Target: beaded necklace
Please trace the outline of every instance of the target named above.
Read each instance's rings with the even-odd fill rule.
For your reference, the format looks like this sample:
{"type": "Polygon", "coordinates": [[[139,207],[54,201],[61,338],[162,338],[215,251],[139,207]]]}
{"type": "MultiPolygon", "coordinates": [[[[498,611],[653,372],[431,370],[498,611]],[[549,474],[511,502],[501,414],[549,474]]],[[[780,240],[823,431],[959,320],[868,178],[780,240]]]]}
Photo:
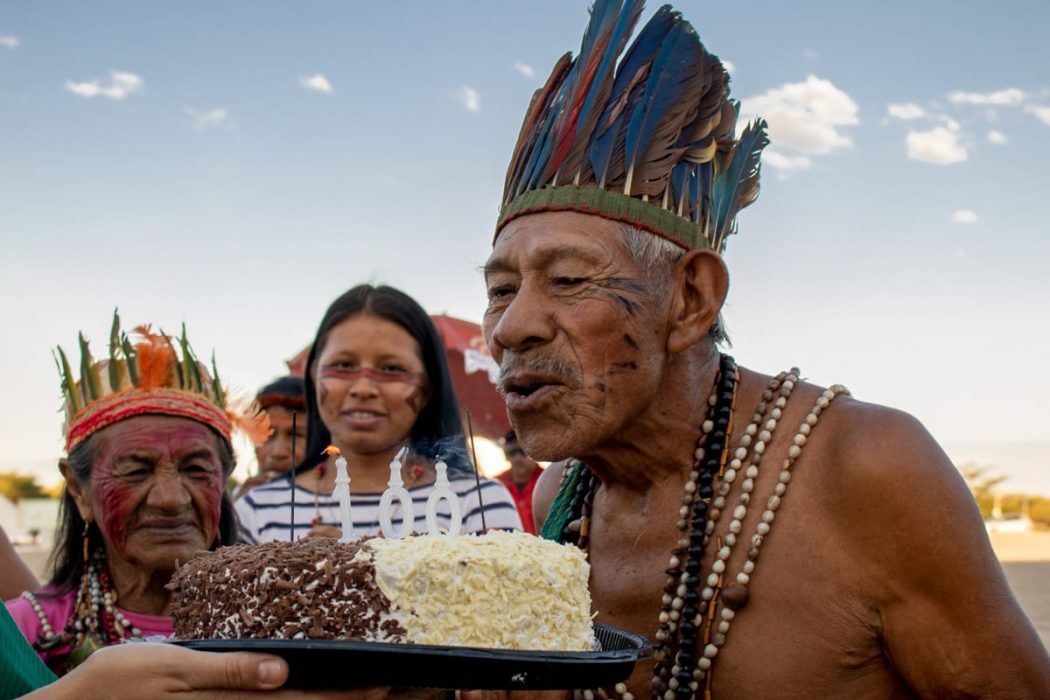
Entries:
{"type": "MultiPolygon", "coordinates": [[[[737,612],[749,602],[748,586],[764,538],[768,535],[791,478],[791,471],[820,415],[835,397],[849,391],[837,384],[824,391],[807,414],[793,438],[773,492],[749,541],[746,559],[730,585],[725,585],[729,557],[740,536],[763,455],[771,441],[801,372],[796,368],[778,375],[769,383],[727,466],[728,442],[735,405],[736,368],[731,358],[722,356],[713,394],[708,399],[709,408],[694,455],[697,460],[686,484],[677,527],[688,536],[681,538],[671,554],[655,638],[652,697],[667,700],[695,699],[703,683],[705,700],[711,700],[711,669],[737,612]],[[736,478],[743,473],[739,494],[725,538],[716,538],[714,558],[699,594],[702,552],[711,538],[736,478]],[[716,497],[712,486],[716,472],[721,479],[716,497]],[[692,512],[692,522],[685,520],[692,512]]],[[[576,462],[581,472],[569,510],[579,516],[579,545],[584,550],[589,542],[590,516],[599,480],[581,463],[576,462]]],[[[583,699],[608,698],[609,693],[602,688],[583,691],[583,699]]],[[[615,694],[626,700],[635,700],[623,682],[614,687],[615,694]]]]}
{"type": "Polygon", "coordinates": [[[110,578],[105,566],[105,557],[103,549],[99,549],[86,561],[85,570],[71,616],[60,635],[56,634],[37,596],[27,591],[22,593],[22,597],[28,601],[41,622],[42,631],[35,645],[41,652],[71,646],[66,670],[73,669],[99,648],[116,643],[127,638],[142,638],[143,634],[140,629],[133,625],[116,606],[117,596],[111,585],[110,578]]]}

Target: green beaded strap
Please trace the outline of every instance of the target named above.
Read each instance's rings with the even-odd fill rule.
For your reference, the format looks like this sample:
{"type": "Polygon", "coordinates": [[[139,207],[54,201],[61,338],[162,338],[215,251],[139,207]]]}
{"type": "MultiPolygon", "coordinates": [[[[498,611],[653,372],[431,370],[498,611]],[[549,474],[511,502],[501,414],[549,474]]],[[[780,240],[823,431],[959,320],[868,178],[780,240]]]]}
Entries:
{"type": "Polygon", "coordinates": [[[564,531],[570,520],[572,513],[570,505],[579,480],[583,472],[583,463],[574,459],[569,462],[560,487],[548,511],[547,517],[542,527],[540,536],[545,539],[552,540],[564,544],[564,531]]]}

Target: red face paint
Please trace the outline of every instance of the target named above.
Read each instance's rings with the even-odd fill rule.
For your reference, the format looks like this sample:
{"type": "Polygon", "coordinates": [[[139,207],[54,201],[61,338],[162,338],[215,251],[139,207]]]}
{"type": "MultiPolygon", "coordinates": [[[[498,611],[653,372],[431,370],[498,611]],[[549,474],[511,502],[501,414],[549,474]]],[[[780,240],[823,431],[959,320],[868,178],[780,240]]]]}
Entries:
{"type": "Polygon", "coordinates": [[[368,369],[347,369],[331,366],[327,366],[322,368],[318,374],[320,378],[330,378],[348,381],[356,381],[361,378],[365,378],[382,383],[404,383],[419,387],[426,386],[426,374],[403,371],[383,371],[368,369]]]}
{"type": "Polygon", "coordinates": [[[112,554],[147,568],[171,568],[176,558],[184,560],[194,552],[212,546],[218,532],[224,481],[217,436],[202,424],[186,419],[163,416],[139,416],[105,428],[91,474],[91,507],[112,554]]]}

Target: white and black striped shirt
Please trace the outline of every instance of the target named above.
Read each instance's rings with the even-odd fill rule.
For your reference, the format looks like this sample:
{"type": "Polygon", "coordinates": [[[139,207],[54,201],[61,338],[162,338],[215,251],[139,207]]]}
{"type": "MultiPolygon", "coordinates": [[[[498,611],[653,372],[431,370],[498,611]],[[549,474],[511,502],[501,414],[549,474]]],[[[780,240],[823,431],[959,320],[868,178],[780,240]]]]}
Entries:
{"type": "MultiPolygon", "coordinates": [[[[240,540],[249,543],[290,539],[292,504],[291,479],[285,477],[251,489],[234,503],[240,522],[240,540]]],[[[481,532],[485,529],[521,530],[522,525],[512,497],[500,482],[490,479],[481,479],[481,502],[473,474],[449,474],[450,486],[459,499],[462,522],[461,533],[481,532]],[[482,502],[484,507],[484,529],[482,525],[482,502]]],[[[320,494],[316,494],[296,484],[294,536],[297,540],[311,529],[315,513],[320,516],[320,524],[341,527],[338,499],[332,495],[320,494]]],[[[382,493],[351,493],[351,504],[355,536],[380,535],[379,508],[382,493]]],[[[426,532],[426,504],[434,488],[434,483],[407,489],[412,497],[416,532],[426,532]]],[[[437,510],[438,522],[443,527],[449,526],[450,512],[448,503],[442,499],[437,510]]],[[[391,519],[395,528],[400,529],[402,521],[400,504],[395,499],[391,519]]]]}

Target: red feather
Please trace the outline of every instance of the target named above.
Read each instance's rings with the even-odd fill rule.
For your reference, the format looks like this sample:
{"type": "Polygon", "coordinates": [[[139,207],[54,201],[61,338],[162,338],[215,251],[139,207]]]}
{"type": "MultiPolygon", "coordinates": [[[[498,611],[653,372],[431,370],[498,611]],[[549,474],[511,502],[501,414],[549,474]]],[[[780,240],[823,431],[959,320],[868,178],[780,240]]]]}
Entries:
{"type": "Polygon", "coordinates": [[[176,359],[173,348],[164,335],[153,333],[148,325],[135,327],[135,332],[141,336],[142,340],[135,345],[135,352],[139,367],[139,382],[138,387],[142,389],[151,389],[164,387],[168,385],[172,367],[176,359]]]}

